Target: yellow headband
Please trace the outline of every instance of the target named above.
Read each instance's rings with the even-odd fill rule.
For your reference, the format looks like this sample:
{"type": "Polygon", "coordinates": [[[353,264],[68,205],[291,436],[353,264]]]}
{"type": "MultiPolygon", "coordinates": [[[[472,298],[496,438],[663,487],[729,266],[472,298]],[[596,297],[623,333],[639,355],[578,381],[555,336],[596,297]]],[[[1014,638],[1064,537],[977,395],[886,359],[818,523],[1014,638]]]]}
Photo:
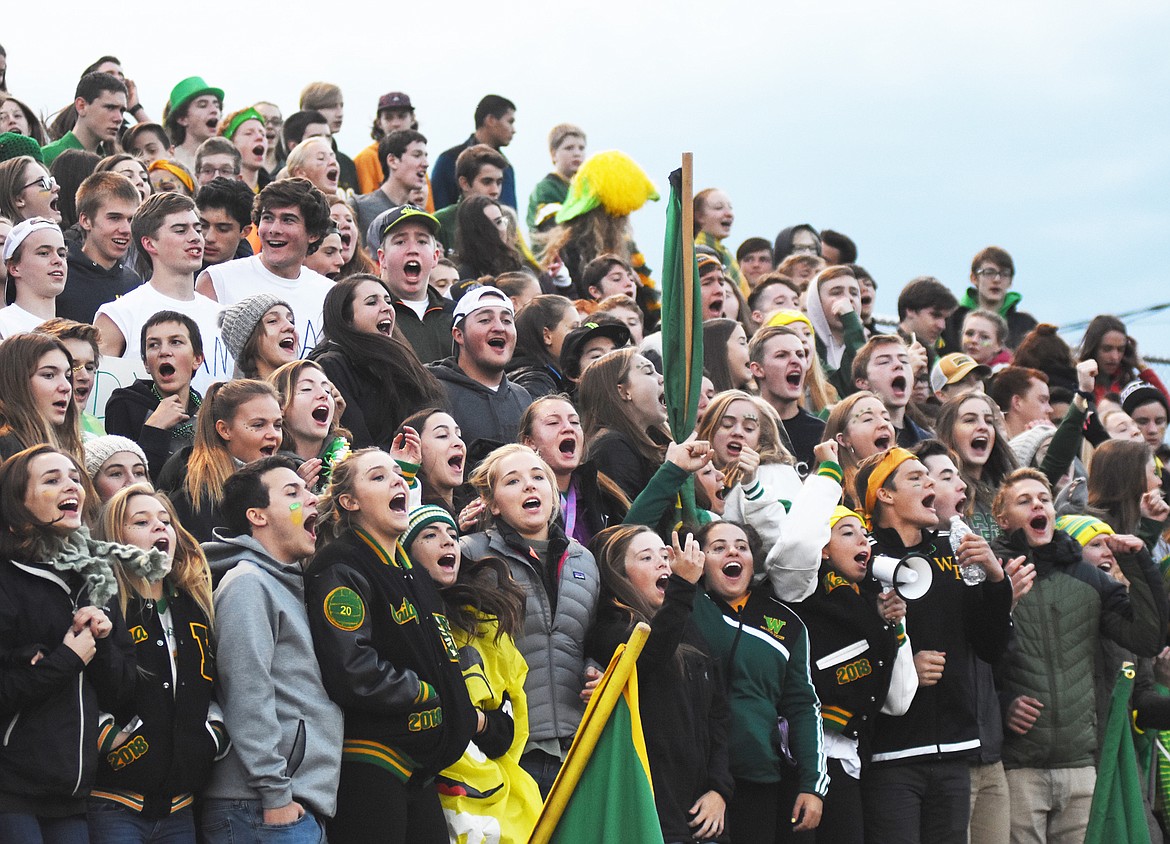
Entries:
{"type": "Polygon", "coordinates": [[[909,460],[917,459],[912,453],[905,449],[897,447],[888,450],[868,478],[865,503],[865,513],[872,520],[876,503],[877,493],[889,477],[894,474],[900,465],[909,460]]]}
{"type": "Polygon", "coordinates": [[[194,183],[192,177],[182,169],[169,161],[164,159],[159,159],[149,164],[148,171],[158,170],[160,169],[168,171],[181,181],[186,187],[189,192],[194,193],[194,183]]]}
{"type": "Polygon", "coordinates": [[[858,519],[864,527],[866,523],[865,517],[845,506],[838,504],[829,519],[829,527],[832,529],[837,523],[843,519],[851,517],[858,519]]]}
{"type": "Polygon", "coordinates": [[[765,327],[772,326],[787,326],[797,322],[803,322],[815,335],[815,330],[810,320],[804,313],[794,310],[781,310],[772,315],[764,324],[765,327]]]}

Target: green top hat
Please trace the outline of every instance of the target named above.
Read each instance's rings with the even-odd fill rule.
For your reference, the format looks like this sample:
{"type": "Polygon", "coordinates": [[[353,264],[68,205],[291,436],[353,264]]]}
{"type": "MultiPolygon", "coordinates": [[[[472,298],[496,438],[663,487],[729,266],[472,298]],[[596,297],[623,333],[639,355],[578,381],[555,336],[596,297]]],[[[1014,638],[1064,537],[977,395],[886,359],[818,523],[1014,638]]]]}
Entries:
{"type": "Polygon", "coordinates": [[[171,113],[181,110],[189,101],[203,94],[214,94],[222,104],[224,97],[223,89],[211,87],[199,75],[184,79],[173,88],[169,98],[169,105],[171,113]]]}

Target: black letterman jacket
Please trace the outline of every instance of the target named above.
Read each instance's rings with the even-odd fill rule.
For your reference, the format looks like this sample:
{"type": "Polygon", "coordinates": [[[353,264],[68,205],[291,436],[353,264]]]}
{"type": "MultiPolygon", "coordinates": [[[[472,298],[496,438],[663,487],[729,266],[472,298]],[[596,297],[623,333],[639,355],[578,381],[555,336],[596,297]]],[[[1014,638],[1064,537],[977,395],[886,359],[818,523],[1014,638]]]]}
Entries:
{"type": "Polygon", "coordinates": [[[168,585],[167,600],[177,644],[176,673],[173,677],[167,641],[155,602],[135,596],[128,603],[126,625],[134,645],[138,669],[134,695],[135,718],[119,726],[111,715],[101,718],[98,739],[100,749],[96,785],[90,796],[118,803],[149,818],[161,818],[190,804],[206,783],[213,760],[226,754],[229,744],[220,711],[213,700],[216,672],[208,619],[193,597],[168,585]],[[135,727],[128,739],[116,749],[111,746],[116,737],[127,725],[135,727]]]}
{"type": "MultiPolygon", "coordinates": [[[[914,651],[931,650],[946,652],[946,662],[942,678],[936,685],[919,688],[908,711],[899,717],[878,714],[872,742],[872,764],[902,764],[925,760],[964,759],[977,753],[980,747],[975,702],[975,676],[971,652],[994,664],[1006,650],[1012,634],[1011,610],[1012,588],[1008,577],[997,583],[986,581],[976,587],[963,584],[946,531],[923,531],[921,541],[907,548],[893,528],[874,528],[871,537],[872,555],[882,554],[897,558],[916,552],[932,562],[933,581],[929,590],[923,598],[907,602],[906,626],[914,651]]],[[[871,577],[861,587],[875,593],[882,587],[871,577]]]]}
{"type": "Polygon", "coordinates": [[[826,564],[822,564],[814,592],[802,602],[790,604],[805,624],[809,635],[811,672],[821,706],[823,729],[840,733],[849,738],[868,738],[872,731],[874,719],[886,699],[898,649],[904,640],[899,625],[887,624],[878,613],[873,594],[861,592],[826,564]]]}
{"type": "Polygon", "coordinates": [[[389,553],[368,535],[356,529],[347,531],[317,552],[306,576],[306,603],[316,651],[326,691],[345,713],[345,728],[342,761],[373,763],[404,782],[413,778],[424,781],[459,759],[473,736],[476,719],[464,682],[460,660],[438,592],[425,570],[413,568],[400,543],[389,553]]]}

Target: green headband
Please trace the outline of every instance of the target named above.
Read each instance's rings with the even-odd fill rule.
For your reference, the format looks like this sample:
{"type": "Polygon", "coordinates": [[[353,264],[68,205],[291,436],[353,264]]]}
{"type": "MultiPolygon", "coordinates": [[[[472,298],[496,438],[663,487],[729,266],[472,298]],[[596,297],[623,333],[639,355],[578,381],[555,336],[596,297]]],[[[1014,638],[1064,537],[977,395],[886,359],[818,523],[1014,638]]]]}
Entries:
{"type": "Polygon", "coordinates": [[[263,115],[254,108],[249,108],[242,111],[233,118],[224,130],[223,137],[231,140],[238,129],[242,124],[248,120],[254,119],[259,121],[263,126],[265,123],[265,119],[263,115]]]}

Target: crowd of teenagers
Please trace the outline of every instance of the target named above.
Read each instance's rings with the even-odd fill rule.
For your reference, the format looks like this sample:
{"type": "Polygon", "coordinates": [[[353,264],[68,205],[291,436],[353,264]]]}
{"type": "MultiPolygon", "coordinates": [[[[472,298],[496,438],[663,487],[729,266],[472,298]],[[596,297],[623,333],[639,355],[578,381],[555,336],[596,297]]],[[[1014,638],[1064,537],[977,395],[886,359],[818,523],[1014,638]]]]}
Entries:
{"type": "Polygon", "coordinates": [[[668,427],[658,284],[630,231],[629,215],[658,194],[640,166],[618,150],[587,155],[586,132],[567,123],[549,131],[551,167],[522,207],[507,157],[518,108],[495,94],[478,103],[470,136],[431,161],[410,96],[392,91],[369,105],[372,143],[350,158],[335,147],[345,111],[337,85],[310,83],[287,118],[269,101],[225,112],[226,92],[194,76],[176,83],[161,113],[143,104],[115,57],[86,68],[71,102],[44,121],[0,79],[0,229],[6,297],[0,323],[0,834],[2,842],[526,842],[605,666],[639,621],[652,629],[639,661],[640,716],[664,842],[1074,842],[1084,838],[1110,695],[1123,662],[1137,665],[1130,719],[1153,841],[1170,815],[1170,650],[1167,645],[1167,391],[1115,316],[1094,317],[1076,349],[1022,308],[1011,254],[995,245],[975,252],[962,291],[924,275],[901,286],[895,326],[873,321],[877,288],[849,236],[803,223],[731,246],[734,212],[725,191],[705,188],[693,200],[705,365],[695,430],[668,427]],[[143,376],[99,395],[97,376],[116,357],[143,376]]]}

